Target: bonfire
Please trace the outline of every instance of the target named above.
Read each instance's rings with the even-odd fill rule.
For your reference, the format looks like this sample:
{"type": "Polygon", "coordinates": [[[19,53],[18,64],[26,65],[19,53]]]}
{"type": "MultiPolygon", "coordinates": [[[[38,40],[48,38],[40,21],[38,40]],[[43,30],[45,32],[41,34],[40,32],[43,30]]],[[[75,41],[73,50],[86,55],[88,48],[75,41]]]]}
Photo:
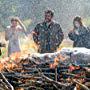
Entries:
{"type": "MultiPolygon", "coordinates": [[[[90,88],[90,73],[89,68],[90,64],[90,50],[83,48],[80,49],[76,48],[64,48],[60,49],[56,52],[52,53],[38,54],[40,53],[30,52],[27,50],[29,47],[29,44],[28,46],[24,46],[25,49],[21,52],[18,52],[14,53],[9,57],[3,57],[0,61],[0,73],[1,77],[0,84],[0,90],[75,90],[73,89],[80,90],[89,90],[90,88]],[[79,60],[81,62],[78,64],[79,60]]],[[[30,47],[37,49],[34,43],[30,47]]],[[[30,50],[31,51],[31,48],[30,50]]]]}

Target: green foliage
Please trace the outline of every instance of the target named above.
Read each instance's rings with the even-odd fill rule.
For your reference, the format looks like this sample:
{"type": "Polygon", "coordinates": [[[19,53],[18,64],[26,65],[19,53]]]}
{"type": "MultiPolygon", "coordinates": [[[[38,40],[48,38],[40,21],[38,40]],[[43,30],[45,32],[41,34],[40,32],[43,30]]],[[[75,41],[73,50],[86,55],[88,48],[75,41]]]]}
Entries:
{"type": "MultiPolygon", "coordinates": [[[[43,12],[47,9],[53,9],[55,12],[55,20],[61,24],[62,28],[66,31],[67,31],[67,29],[71,27],[72,23],[72,19],[77,15],[79,15],[85,18],[89,17],[90,15],[90,11],[89,13],[90,7],[90,0],[0,0],[0,25],[1,23],[0,27],[1,26],[5,28],[8,24],[9,26],[10,21],[10,17],[13,16],[17,16],[25,22],[26,22],[25,24],[28,30],[32,30],[35,26],[37,23],[42,21],[44,15],[43,15],[44,13],[43,12]],[[33,20],[32,21],[32,22],[33,23],[28,23],[27,20],[33,20]]],[[[5,29],[0,29],[0,31],[4,30],[5,29]]],[[[28,21],[30,22],[31,22],[31,21],[28,21]]]]}
{"type": "Polygon", "coordinates": [[[90,26],[90,17],[88,17],[83,20],[85,24],[85,25],[90,26]]]}

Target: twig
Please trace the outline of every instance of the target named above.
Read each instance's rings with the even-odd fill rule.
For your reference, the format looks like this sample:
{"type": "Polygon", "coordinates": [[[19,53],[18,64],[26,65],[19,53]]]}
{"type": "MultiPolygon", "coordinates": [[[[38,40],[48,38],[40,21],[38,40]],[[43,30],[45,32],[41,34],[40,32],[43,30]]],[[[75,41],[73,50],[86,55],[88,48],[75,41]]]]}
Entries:
{"type": "Polygon", "coordinates": [[[90,90],[87,86],[81,83],[76,80],[71,80],[74,82],[79,85],[85,90],[90,90]]]}
{"type": "Polygon", "coordinates": [[[7,80],[4,75],[0,72],[0,74],[2,78],[8,86],[10,90],[14,90],[14,88],[7,80]]]}
{"type": "Polygon", "coordinates": [[[55,84],[63,87],[67,87],[68,85],[61,83],[57,81],[53,81],[55,80],[49,78],[43,74],[42,73],[42,77],[48,81],[55,84]]]}

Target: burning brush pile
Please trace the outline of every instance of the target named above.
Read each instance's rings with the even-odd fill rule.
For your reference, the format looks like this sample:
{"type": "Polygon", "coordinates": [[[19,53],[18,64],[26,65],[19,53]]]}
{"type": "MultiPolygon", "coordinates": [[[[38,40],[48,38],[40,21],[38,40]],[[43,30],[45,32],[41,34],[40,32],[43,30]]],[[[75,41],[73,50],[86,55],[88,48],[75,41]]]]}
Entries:
{"type": "Polygon", "coordinates": [[[22,55],[20,53],[16,53],[14,54],[10,57],[5,58],[1,60],[0,61],[0,90],[90,90],[90,50],[83,48],[74,48],[76,49],[68,48],[64,48],[59,51],[54,53],[52,53],[38,54],[38,53],[22,55]]]}

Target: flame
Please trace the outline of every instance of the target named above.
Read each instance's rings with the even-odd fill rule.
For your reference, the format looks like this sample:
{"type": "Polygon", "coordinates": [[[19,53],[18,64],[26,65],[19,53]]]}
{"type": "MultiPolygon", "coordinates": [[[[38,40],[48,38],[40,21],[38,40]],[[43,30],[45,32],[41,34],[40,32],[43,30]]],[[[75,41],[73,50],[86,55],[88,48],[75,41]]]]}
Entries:
{"type": "Polygon", "coordinates": [[[67,58],[65,57],[60,54],[58,56],[54,58],[54,63],[52,63],[50,64],[50,68],[54,68],[58,66],[60,60],[63,61],[67,58]]]}
{"type": "Polygon", "coordinates": [[[21,58],[29,55],[32,53],[37,52],[38,48],[38,47],[34,42],[32,39],[31,34],[28,38],[27,36],[27,39],[20,39],[22,40],[21,44],[20,48],[21,46],[21,52],[17,52],[13,53],[8,57],[5,56],[0,59],[0,71],[4,69],[5,68],[6,68],[10,70],[11,70],[15,67],[19,67],[16,65],[20,62],[21,58]]]}
{"type": "Polygon", "coordinates": [[[21,53],[19,52],[14,52],[16,53],[12,53],[10,56],[10,59],[13,60],[17,60],[21,55],[21,53]]]}
{"type": "MultiPolygon", "coordinates": [[[[34,43],[32,36],[32,34],[36,34],[37,33],[33,32],[29,35],[28,36],[28,37],[24,39],[24,38],[19,39],[21,40],[20,44],[21,42],[20,46],[21,48],[21,52],[16,52],[11,54],[10,57],[6,58],[3,58],[2,62],[0,63],[2,64],[6,64],[6,66],[10,69],[12,69],[15,65],[15,63],[19,63],[20,59],[20,57],[23,57],[24,55],[24,57],[28,55],[29,54],[37,52],[39,47],[38,45],[34,43]],[[6,62],[11,62],[9,64],[6,62]]],[[[54,68],[58,66],[60,60],[63,60],[61,61],[65,60],[65,57],[61,55],[58,55],[56,58],[55,56],[54,63],[50,64],[50,68],[54,68]]],[[[62,46],[65,44],[61,45],[61,47],[57,50],[62,50],[60,49],[65,46],[62,46]]],[[[1,64],[0,68],[2,66],[1,64]]]]}
{"type": "Polygon", "coordinates": [[[54,60],[54,65],[56,65],[57,66],[59,62],[59,58],[57,56],[54,60]]]}
{"type": "Polygon", "coordinates": [[[28,36],[26,39],[21,39],[22,43],[21,47],[21,51],[23,54],[27,54],[34,53],[38,51],[38,45],[34,43],[33,39],[31,34],[29,35],[28,36]]]}
{"type": "Polygon", "coordinates": [[[70,71],[72,71],[80,69],[80,66],[76,66],[70,65],[69,68],[70,71]]]}
{"type": "Polygon", "coordinates": [[[56,57],[54,60],[54,61],[55,62],[50,64],[50,68],[52,68],[52,69],[58,66],[59,60],[60,59],[56,57]]]}
{"type": "Polygon", "coordinates": [[[4,68],[4,64],[0,63],[0,70],[1,72],[4,68]]]}

